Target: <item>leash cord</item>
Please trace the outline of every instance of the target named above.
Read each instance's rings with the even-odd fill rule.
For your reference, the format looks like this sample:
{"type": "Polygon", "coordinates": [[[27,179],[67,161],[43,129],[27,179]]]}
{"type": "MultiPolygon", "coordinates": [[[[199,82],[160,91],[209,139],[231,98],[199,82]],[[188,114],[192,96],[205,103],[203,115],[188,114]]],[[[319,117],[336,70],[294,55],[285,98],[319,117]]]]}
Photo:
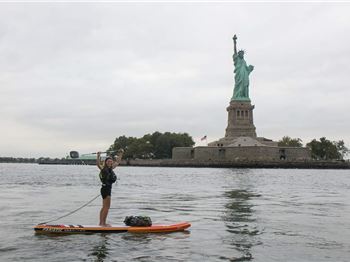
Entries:
{"type": "Polygon", "coordinates": [[[82,206],[64,215],[57,218],[52,219],[38,224],[39,225],[50,223],[50,222],[55,221],[68,216],[78,211],[91,203],[101,195],[99,193],[98,195],[86,203],[82,206]]]}

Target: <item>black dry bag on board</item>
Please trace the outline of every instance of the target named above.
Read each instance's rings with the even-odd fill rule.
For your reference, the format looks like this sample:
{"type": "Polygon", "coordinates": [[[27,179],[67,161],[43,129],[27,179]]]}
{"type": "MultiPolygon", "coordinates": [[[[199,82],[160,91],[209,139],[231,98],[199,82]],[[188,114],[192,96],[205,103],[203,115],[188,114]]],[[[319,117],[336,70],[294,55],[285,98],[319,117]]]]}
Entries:
{"type": "Polygon", "coordinates": [[[146,216],[126,216],[124,220],[124,222],[127,226],[131,226],[146,227],[151,226],[152,224],[151,218],[146,216]]]}

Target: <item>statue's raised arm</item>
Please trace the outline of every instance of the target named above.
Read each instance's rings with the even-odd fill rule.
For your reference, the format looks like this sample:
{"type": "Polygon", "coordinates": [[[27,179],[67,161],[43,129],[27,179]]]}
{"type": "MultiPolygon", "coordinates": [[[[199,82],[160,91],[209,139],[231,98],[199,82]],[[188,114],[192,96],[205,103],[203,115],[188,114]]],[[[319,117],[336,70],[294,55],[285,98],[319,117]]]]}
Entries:
{"type": "Polygon", "coordinates": [[[235,56],[237,53],[237,49],[236,44],[237,38],[236,33],[233,38],[234,48],[234,52],[235,56]]]}

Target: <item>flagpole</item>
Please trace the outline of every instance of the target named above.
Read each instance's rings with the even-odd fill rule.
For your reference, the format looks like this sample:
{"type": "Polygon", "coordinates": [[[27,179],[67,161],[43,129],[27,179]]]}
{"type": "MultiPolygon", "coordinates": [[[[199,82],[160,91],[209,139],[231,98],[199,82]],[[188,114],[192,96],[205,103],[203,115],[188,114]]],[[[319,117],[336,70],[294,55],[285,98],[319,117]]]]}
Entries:
{"type": "Polygon", "coordinates": [[[203,140],[207,141],[205,142],[207,147],[208,144],[207,139],[207,135],[206,135],[199,140],[201,141],[205,141],[203,140]]]}

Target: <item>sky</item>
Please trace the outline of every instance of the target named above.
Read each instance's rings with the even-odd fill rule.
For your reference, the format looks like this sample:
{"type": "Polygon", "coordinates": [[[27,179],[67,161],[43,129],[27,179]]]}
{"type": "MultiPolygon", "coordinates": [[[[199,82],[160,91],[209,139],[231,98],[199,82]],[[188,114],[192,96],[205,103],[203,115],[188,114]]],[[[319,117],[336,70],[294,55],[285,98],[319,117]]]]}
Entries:
{"type": "Polygon", "coordinates": [[[233,52],[232,36],[236,33],[238,49],[245,49],[245,61],[255,67],[250,76],[250,99],[255,106],[254,119],[257,135],[278,141],[284,136],[302,139],[304,144],[324,136],[331,141],[342,140],[350,147],[350,92],[349,88],[350,78],[350,3],[216,3],[212,2],[128,3],[97,2],[93,3],[25,2],[11,3],[1,2],[0,10],[0,156],[27,157],[64,157],[71,150],[87,153],[106,150],[121,135],[139,137],[155,131],[189,133],[198,145],[204,145],[200,138],[207,134],[207,143],[224,136],[227,123],[226,109],[233,94],[234,81],[232,56],[233,52]]]}

